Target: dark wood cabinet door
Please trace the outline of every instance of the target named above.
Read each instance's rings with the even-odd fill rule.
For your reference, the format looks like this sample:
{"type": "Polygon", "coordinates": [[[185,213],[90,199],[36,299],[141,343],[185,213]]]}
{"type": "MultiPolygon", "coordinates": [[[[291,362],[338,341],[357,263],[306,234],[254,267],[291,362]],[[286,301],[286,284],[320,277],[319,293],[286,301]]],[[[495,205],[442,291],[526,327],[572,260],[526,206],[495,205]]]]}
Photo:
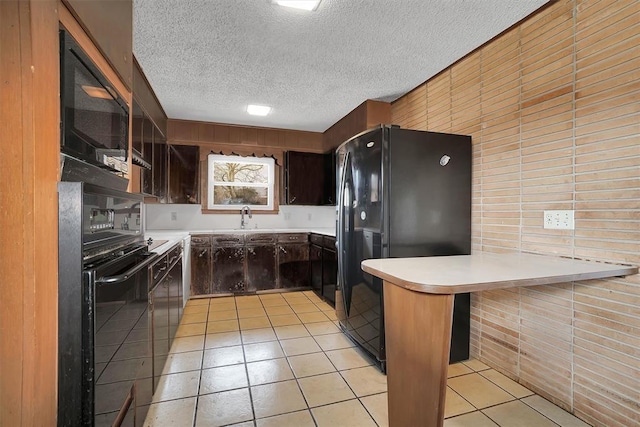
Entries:
{"type": "Polygon", "coordinates": [[[182,305],[182,262],[180,259],[171,269],[168,274],[166,280],[168,281],[169,293],[168,312],[169,320],[169,349],[176,334],[180,320],[182,305]]]}
{"type": "Polygon", "coordinates": [[[254,292],[259,290],[274,289],[276,286],[276,248],[274,244],[268,245],[250,245],[246,247],[246,260],[247,264],[246,277],[246,292],[254,292]]]}
{"type": "Polygon", "coordinates": [[[323,154],[324,167],[323,205],[335,205],[337,200],[336,191],[336,172],[335,151],[323,154]]]}
{"type": "Polygon", "coordinates": [[[196,204],[200,202],[199,191],[199,154],[200,148],[197,146],[175,145],[169,145],[169,187],[168,202],[182,204],[196,204]]]}
{"type": "Polygon", "coordinates": [[[245,250],[244,246],[230,246],[226,247],[214,247],[213,252],[213,276],[211,293],[240,293],[245,291],[244,265],[245,257],[245,250]]]}
{"type": "Polygon", "coordinates": [[[310,277],[310,283],[313,290],[320,296],[322,296],[322,248],[317,245],[311,244],[309,251],[310,277]]]}
{"type": "Polygon", "coordinates": [[[289,151],[286,156],[285,199],[286,204],[305,205],[322,205],[324,202],[324,154],[289,151]]]}
{"type": "Polygon", "coordinates": [[[138,103],[134,99],[132,105],[132,124],[131,128],[132,142],[132,148],[140,154],[142,154],[142,135],[143,127],[144,115],[143,111],[138,103]]]}
{"type": "Polygon", "coordinates": [[[309,277],[310,273],[309,262],[309,244],[277,244],[278,260],[278,264],[279,288],[285,288],[308,287],[310,282],[309,277]]]}
{"type": "MultiPolygon", "coordinates": [[[[142,152],[143,158],[153,166],[153,138],[154,126],[152,121],[144,114],[142,121],[142,152]]],[[[141,180],[141,192],[146,194],[153,195],[153,178],[152,169],[142,169],[141,180]]]]}
{"type": "Polygon", "coordinates": [[[161,203],[165,203],[167,199],[167,156],[168,158],[166,139],[156,128],[154,128],[153,159],[152,176],[153,174],[153,195],[156,196],[161,203]]]}
{"type": "Polygon", "coordinates": [[[211,246],[200,246],[191,244],[191,295],[203,295],[211,293],[212,275],[212,269],[211,246]]]}
{"type": "Polygon", "coordinates": [[[322,296],[331,302],[335,304],[335,292],[337,280],[338,264],[337,254],[335,250],[326,247],[323,248],[322,261],[322,296]]]}
{"type": "Polygon", "coordinates": [[[151,304],[152,309],[151,313],[152,329],[153,355],[153,366],[154,388],[157,387],[164,365],[167,359],[170,346],[169,319],[169,285],[167,276],[158,283],[152,290],[150,294],[151,304]]]}

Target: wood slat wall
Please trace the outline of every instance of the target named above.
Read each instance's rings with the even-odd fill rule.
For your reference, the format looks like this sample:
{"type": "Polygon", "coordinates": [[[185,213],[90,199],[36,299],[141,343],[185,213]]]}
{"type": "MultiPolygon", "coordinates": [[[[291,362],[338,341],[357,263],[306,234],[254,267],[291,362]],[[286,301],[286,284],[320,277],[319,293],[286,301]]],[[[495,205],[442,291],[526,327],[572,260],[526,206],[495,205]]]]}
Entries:
{"type": "Polygon", "coordinates": [[[41,0],[21,1],[5,0],[0,2],[0,80],[2,84],[0,103],[0,186],[0,226],[2,241],[0,248],[0,426],[52,426],[56,424],[57,368],[57,216],[57,181],[59,173],[59,79],[58,4],[56,0],[41,0]]]}
{"type": "MultiPolygon", "coordinates": [[[[640,265],[640,2],[629,0],[562,0],[550,4],[392,104],[392,121],[404,127],[472,135],[474,147],[472,245],[474,251],[504,252],[512,250],[640,265]],[[576,230],[543,230],[543,210],[575,209],[576,230]]],[[[640,424],[640,276],[481,293],[472,295],[472,354],[596,426],[627,426],[640,424]]]]}
{"type": "Polygon", "coordinates": [[[271,147],[283,150],[292,150],[314,152],[322,152],[322,134],[317,132],[311,132],[291,130],[253,127],[181,120],[169,119],[167,126],[167,139],[169,143],[178,143],[200,145],[226,145],[234,147],[241,147],[249,149],[255,147],[259,149],[266,147],[271,147]]]}
{"type": "Polygon", "coordinates": [[[366,130],[381,124],[390,124],[391,116],[391,105],[385,102],[372,100],[366,100],[329,128],[323,134],[323,151],[335,150],[339,146],[350,138],[366,130]]]}

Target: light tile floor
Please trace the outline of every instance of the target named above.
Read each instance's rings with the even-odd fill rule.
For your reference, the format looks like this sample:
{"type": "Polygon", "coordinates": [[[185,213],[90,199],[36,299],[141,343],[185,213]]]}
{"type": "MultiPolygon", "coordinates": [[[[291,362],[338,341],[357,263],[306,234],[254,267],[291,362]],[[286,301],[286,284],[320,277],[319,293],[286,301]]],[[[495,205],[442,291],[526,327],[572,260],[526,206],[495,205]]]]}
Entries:
{"type": "MultiPolygon", "coordinates": [[[[160,382],[146,417],[145,426],[234,426],[239,427],[304,426],[388,426],[387,413],[386,377],[339,331],[334,309],[310,291],[289,293],[190,300],[187,305],[160,382]]],[[[542,427],[547,426],[580,427],[588,425],[476,359],[450,365],[445,412],[445,427],[542,427]]]]}

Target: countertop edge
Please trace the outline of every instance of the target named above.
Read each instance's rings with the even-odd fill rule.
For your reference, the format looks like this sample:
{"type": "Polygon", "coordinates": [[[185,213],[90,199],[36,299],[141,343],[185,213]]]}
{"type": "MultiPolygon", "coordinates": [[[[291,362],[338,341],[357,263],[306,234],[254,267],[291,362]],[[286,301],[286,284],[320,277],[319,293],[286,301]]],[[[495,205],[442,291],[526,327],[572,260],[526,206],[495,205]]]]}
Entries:
{"type": "Polygon", "coordinates": [[[562,260],[569,266],[571,261],[582,263],[588,262],[594,265],[601,265],[603,270],[597,271],[549,275],[542,275],[535,277],[508,280],[490,281],[475,283],[471,280],[467,283],[451,285],[444,285],[419,283],[391,274],[383,269],[371,267],[367,261],[382,261],[378,260],[364,260],[361,264],[362,270],[397,286],[416,292],[435,294],[453,294],[519,287],[545,285],[576,281],[608,278],[632,275],[639,272],[638,267],[603,263],[593,261],[573,260],[564,258],[541,255],[520,254],[526,256],[545,257],[554,262],[562,260]]]}

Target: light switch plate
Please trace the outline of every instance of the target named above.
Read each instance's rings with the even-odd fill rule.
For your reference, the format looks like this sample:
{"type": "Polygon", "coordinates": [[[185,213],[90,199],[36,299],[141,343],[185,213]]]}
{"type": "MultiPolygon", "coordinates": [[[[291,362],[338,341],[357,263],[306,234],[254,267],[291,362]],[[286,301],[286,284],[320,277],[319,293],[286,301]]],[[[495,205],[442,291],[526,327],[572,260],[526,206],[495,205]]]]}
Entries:
{"type": "Polygon", "coordinates": [[[575,229],[574,214],[574,210],[544,210],[544,229],[575,229]]]}

